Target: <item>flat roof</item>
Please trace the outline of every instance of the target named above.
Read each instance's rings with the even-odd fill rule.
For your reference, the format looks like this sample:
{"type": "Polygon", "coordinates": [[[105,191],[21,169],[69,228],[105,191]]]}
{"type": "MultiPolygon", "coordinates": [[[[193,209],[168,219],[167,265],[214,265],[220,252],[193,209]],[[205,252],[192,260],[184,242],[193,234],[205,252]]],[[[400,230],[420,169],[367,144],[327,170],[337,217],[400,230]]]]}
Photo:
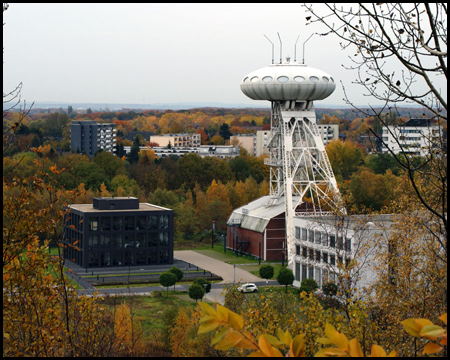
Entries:
{"type": "Polygon", "coordinates": [[[137,212],[152,211],[159,211],[163,210],[168,211],[173,211],[170,209],[147,203],[139,203],[139,209],[127,209],[109,210],[111,209],[103,210],[95,209],[92,204],[72,204],[68,206],[70,209],[74,209],[86,213],[90,213],[111,212],[116,212],[120,213],[125,212],[134,212],[139,211],[137,212]]]}

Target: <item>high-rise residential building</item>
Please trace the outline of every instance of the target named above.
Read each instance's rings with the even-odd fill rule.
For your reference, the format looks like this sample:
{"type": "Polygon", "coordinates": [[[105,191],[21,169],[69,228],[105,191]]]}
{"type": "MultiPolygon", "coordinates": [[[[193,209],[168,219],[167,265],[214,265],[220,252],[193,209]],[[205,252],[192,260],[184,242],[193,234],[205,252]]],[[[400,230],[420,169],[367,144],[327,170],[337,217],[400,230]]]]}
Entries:
{"type": "Polygon", "coordinates": [[[174,235],[173,220],[173,210],[146,203],[139,203],[139,199],[131,197],[110,197],[108,198],[94,198],[92,204],[75,204],[69,205],[70,211],[64,223],[64,258],[69,260],[84,268],[96,267],[173,264],[173,239],[174,235]]]}
{"type": "MultiPolygon", "coordinates": [[[[440,145],[440,140],[443,140],[443,128],[435,124],[431,123],[430,119],[412,119],[401,125],[395,125],[383,126],[382,131],[382,138],[384,143],[388,145],[390,150],[397,154],[403,151],[409,154],[423,156],[433,151],[436,147],[440,145]]],[[[382,148],[382,153],[387,153],[388,149],[384,144],[382,148]]]]}
{"type": "Polygon", "coordinates": [[[116,130],[115,127],[117,125],[110,123],[98,123],[94,121],[72,121],[70,125],[71,131],[71,150],[75,152],[84,153],[89,156],[94,156],[98,150],[101,150],[115,153],[116,142],[115,135],[116,130]]]}

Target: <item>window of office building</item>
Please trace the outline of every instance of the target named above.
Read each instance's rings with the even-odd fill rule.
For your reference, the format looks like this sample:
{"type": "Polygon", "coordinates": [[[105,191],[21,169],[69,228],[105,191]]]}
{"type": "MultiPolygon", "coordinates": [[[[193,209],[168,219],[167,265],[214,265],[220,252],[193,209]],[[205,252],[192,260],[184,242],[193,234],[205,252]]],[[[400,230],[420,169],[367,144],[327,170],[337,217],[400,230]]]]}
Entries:
{"type": "Polygon", "coordinates": [[[302,254],[303,258],[305,258],[306,260],[307,256],[307,249],[306,247],[302,247],[302,254]]]}
{"type": "Polygon", "coordinates": [[[161,232],[160,235],[160,246],[168,246],[168,233],[166,232],[161,232]]]}
{"type": "Polygon", "coordinates": [[[314,242],[314,238],[315,240],[314,232],[315,234],[314,230],[311,230],[310,228],[309,233],[309,242],[315,243],[314,242]]]}
{"type": "Polygon", "coordinates": [[[308,278],[310,279],[314,279],[314,267],[310,265],[308,268],[308,278]]]}
{"type": "Polygon", "coordinates": [[[350,238],[346,238],[346,251],[350,252],[352,249],[351,243],[351,239],[350,238]]]}
{"type": "Polygon", "coordinates": [[[158,233],[154,232],[150,232],[152,233],[148,233],[148,247],[154,247],[158,246],[158,233]]]}
{"type": "Polygon", "coordinates": [[[98,217],[91,217],[89,220],[89,230],[92,231],[98,231],[98,217]]]}
{"type": "Polygon", "coordinates": [[[122,230],[123,222],[122,217],[115,216],[114,218],[113,216],[113,231],[120,231],[122,230]]]}
{"type": "Polygon", "coordinates": [[[322,245],[324,246],[328,246],[328,235],[326,233],[322,233],[321,237],[322,241],[322,245]]]}
{"type": "Polygon", "coordinates": [[[135,265],[135,254],[134,249],[126,249],[124,252],[124,265],[135,265]]]}
{"type": "Polygon", "coordinates": [[[300,256],[301,254],[300,245],[296,245],[296,255],[300,256]]]}
{"type": "Polygon", "coordinates": [[[135,230],[135,223],[134,225],[135,217],[133,216],[125,216],[125,221],[124,219],[125,225],[125,231],[131,231],[135,230]]]}
{"type": "Polygon", "coordinates": [[[309,249],[309,258],[311,261],[314,260],[314,251],[313,249],[309,249]]]}
{"type": "Polygon", "coordinates": [[[315,261],[320,263],[321,258],[320,253],[320,251],[316,250],[315,253],[315,261]]]}
{"type": "Polygon", "coordinates": [[[307,229],[302,228],[301,231],[302,229],[301,236],[301,240],[307,241],[307,229]]]}
{"type": "Polygon", "coordinates": [[[149,217],[148,226],[148,230],[154,230],[158,229],[158,216],[156,215],[150,215],[149,217]]]}
{"type": "Polygon", "coordinates": [[[301,238],[301,228],[299,227],[295,227],[295,236],[298,240],[299,239],[301,238]]]}
{"type": "Polygon", "coordinates": [[[307,279],[307,266],[306,264],[302,264],[302,276],[301,280],[304,281],[302,280],[307,279]]]}
{"type": "Polygon", "coordinates": [[[330,263],[331,265],[335,265],[335,256],[334,255],[330,255],[330,263]]]}
{"type": "Polygon", "coordinates": [[[103,247],[107,247],[109,248],[111,244],[110,243],[111,238],[110,234],[101,234],[100,237],[100,247],[105,248],[103,247]]]}
{"type": "Polygon", "coordinates": [[[91,267],[98,266],[98,252],[96,251],[93,251],[89,252],[89,259],[88,266],[91,267]]]}
{"type": "Polygon", "coordinates": [[[343,249],[343,239],[340,235],[337,240],[337,247],[340,251],[341,250],[343,249]]]}
{"type": "Polygon", "coordinates": [[[167,249],[160,249],[160,264],[168,263],[169,261],[169,250],[167,249]]]}
{"type": "Polygon", "coordinates": [[[331,248],[335,248],[335,239],[336,239],[334,235],[330,235],[329,237],[330,243],[329,241],[329,245],[331,248]]]}
{"type": "Polygon", "coordinates": [[[111,259],[113,267],[114,266],[121,266],[122,264],[122,252],[120,251],[112,251],[111,259]]]}
{"type": "Polygon", "coordinates": [[[98,234],[90,234],[89,237],[89,249],[94,249],[98,248],[98,234]]]}
{"type": "Polygon", "coordinates": [[[146,216],[137,216],[136,221],[136,230],[139,231],[145,231],[146,229],[146,216]]]}
{"type": "Polygon", "coordinates": [[[112,247],[121,248],[123,243],[123,234],[121,233],[113,233],[112,236],[112,247]]]}
{"type": "Polygon", "coordinates": [[[146,261],[146,257],[145,250],[143,249],[138,249],[136,255],[136,264],[139,265],[145,265],[146,261]]]}
{"type": "Polygon", "coordinates": [[[145,246],[145,233],[136,233],[136,246],[140,248],[146,247],[145,246]]]}
{"type": "Polygon", "coordinates": [[[134,237],[135,233],[128,234],[130,233],[124,235],[124,247],[127,248],[133,248],[137,246],[135,246],[134,237]]]}
{"type": "Polygon", "coordinates": [[[328,263],[328,254],[326,253],[322,253],[322,259],[324,263],[328,263]]]}
{"type": "Polygon", "coordinates": [[[110,252],[108,251],[104,251],[106,252],[100,252],[100,266],[110,266],[111,264],[110,252]]]}
{"type": "Polygon", "coordinates": [[[320,245],[322,240],[321,241],[322,233],[320,231],[316,231],[315,234],[315,243],[320,245]]]}
{"type": "Polygon", "coordinates": [[[158,260],[158,250],[156,249],[149,249],[148,252],[148,264],[157,264],[158,260]]]}
{"type": "Polygon", "coordinates": [[[169,219],[168,215],[161,215],[160,218],[160,229],[162,230],[166,230],[167,232],[169,225],[169,219]]]}
{"type": "Polygon", "coordinates": [[[295,280],[300,281],[301,281],[300,276],[300,264],[299,262],[295,262],[295,280]]]}
{"type": "Polygon", "coordinates": [[[111,231],[111,218],[109,217],[101,217],[101,231],[111,231]]]}
{"type": "Polygon", "coordinates": [[[316,281],[320,289],[321,287],[321,269],[318,267],[316,267],[314,271],[315,271],[315,275],[314,278],[316,281]]]}

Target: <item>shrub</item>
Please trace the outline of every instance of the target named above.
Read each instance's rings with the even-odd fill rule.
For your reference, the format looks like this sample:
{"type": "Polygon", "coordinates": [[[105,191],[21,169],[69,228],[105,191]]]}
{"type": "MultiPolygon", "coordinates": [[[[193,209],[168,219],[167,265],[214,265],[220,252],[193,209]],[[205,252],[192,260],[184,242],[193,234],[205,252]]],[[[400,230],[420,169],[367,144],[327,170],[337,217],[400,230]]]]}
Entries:
{"type": "Polygon", "coordinates": [[[264,265],[259,269],[259,273],[260,277],[267,280],[272,278],[274,275],[274,267],[270,265],[264,265]]]}
{"type": "Polygon", "coordinates": [[[202,299],[205,293],[203,286],[196,284],[194,284],[190,286],[188,290],[189,297],[196,300],[196,303],[198,299],[202,299]]]}
{"type": "Polygon", "coordinates": [[[201,286],[205,289],[206,293],[209,293],[211,289],[211,283],[208,281],[202,278],[198,278],[193,281],[193,284],[196,284],[201,286]],[[206,284],[206,287],[203,285],[206,284]]]}
{"type": "Polygon", "coordinates": [[[309,294],[310,293],[315,291],[318,287],[318,286],[317,282],[313,279],[304,279],[301,283],[300,289],[299,290],[300,292],[304,291],[309,294]]]}
{"type": "Polygon", "coordinates": [[[328,282],[323,285],[322,288],[324,295],[329,296],[336,296],[337,292],[337,286],[336,284],[332,282],[328,282]]]}

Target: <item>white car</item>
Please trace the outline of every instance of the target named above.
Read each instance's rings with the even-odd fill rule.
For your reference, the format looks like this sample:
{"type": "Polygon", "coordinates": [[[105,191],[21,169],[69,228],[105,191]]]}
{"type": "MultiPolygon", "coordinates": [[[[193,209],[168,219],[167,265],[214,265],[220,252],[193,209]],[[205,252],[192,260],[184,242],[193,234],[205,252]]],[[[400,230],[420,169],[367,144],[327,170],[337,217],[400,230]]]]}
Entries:
{"type": "Polygon", "coordinates": [[[248,283],[241,285],[238,289],[238,291],[245,293],[250,292],[257,292],[258,290],[258,289],[256,285],[252,283],[248,283]]]}

